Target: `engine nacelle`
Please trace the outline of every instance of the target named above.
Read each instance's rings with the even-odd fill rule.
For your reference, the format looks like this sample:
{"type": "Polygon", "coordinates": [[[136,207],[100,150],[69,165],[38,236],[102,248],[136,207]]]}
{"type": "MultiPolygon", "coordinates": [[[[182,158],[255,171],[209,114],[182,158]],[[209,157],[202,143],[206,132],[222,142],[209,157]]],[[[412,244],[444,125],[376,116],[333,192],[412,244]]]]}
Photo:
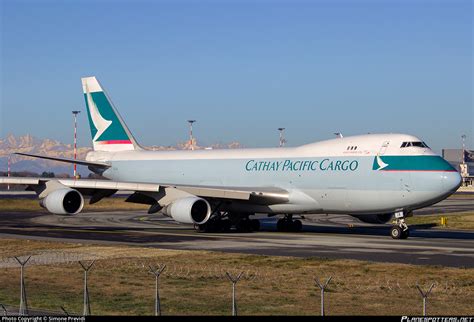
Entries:
{"type": "Polygon", "coordinates": [[[54,214],[63,215],[74,215],[80,212],[84,205],[84,200],[82,195],[76,190],[68,188],[64,188],[62,189],[58,189],[51,192],[44,198],[40,201],[40,205],[45,208],[50,212],[54,214]]]}
{"type": "Polygon", "coordinates": [[[352,216],[359,219],[361,221],[366,223],[379,224],[384,224],[388,222],[392,219],[393,214],[389,213],[387,214],[380,214],[360,215],[350,215],[352,216]]]}
{"type": "Polygon", "coordinates": [[[208,202],[204,199],[197,197],[187,197],[185,198],[177,199],[167,206],[163,211],[166,215],[170,216],[174,220],[181,223],[192,224],[204,224],[210,218],[211,212],[211,208],[208,202]]]}

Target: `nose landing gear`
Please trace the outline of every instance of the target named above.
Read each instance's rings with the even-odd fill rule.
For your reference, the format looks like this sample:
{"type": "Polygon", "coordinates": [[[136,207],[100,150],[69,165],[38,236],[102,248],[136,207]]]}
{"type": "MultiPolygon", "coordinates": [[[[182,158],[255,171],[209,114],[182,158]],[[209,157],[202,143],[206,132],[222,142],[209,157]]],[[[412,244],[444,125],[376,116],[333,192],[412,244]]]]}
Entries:
{"type": "Polygon", "coordinates": [[[408,214],[402,211],[400,212],[395,213],[396,223],[391,229],[390,234],[391,232],[391,237],[394,239],[407,239],[409,236],[409,229],[405,221],[405,218],[410,216],[408,214]]]}

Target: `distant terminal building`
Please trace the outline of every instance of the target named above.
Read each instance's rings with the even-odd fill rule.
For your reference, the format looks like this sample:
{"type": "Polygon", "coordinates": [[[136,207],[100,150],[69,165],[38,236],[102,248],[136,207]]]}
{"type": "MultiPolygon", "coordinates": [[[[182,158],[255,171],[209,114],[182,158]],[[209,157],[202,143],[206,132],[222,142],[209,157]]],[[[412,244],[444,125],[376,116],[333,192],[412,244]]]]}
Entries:
{"type": "Polygon", "coordinates": [[[463,178],[464,185],[472,186],[474,181],[474,150],[452,149],[442,149],[442,157],[446,160],[458,170],[463,178]]]}

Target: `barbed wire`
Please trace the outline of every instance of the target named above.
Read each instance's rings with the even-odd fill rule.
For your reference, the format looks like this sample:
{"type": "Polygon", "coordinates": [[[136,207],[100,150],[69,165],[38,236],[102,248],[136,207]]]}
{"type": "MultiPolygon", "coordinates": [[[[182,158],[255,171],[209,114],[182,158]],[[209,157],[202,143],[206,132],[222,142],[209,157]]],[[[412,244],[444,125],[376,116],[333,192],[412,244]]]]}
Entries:
{"type": "MultiPolygon", "coordinates": [[[[249,283],[268,283],[272,288],[281,285],[302,282],[302,276],[310,278],[314,276],[325,277],[324,271],[311,268],[306,268],[285,272],[281,274],[268,269],[245,266],[237,268],[228,264],[220,264],[204,263],[200,265],[190,265],[171,260],[166,263],[167,269],[162,273],[163,279],[207,280],[226,281],[226,272],[236,275],[243,271],[241,279],[249,283]]],[[[410,292],[417,293],[416,284],[425,285],[435,283],[436,287],[433,290],[433,294],[453,295],[457,296],[474,295],[474,278],[464,280],[445,278],[438,278],[434,279],[429,277],[422,278],[418,281],[390,276],[380,276],[372,279],[367,283],[365,274],[339,276],[332,273],[333,279],[327,289],[332,292],[346,292],[351,293],[381,291],[393,294],[410,292]]],[[[166,260],[154,258],[123,258],[111,260],[96,253],[52,251],[43,251],[32,255],[27,267],[48,265],[63,266],[77,265],[78,261],[96,261],[94,271],[113,270],[120,272],[125,276],[130,273],[143,277],[147,276],[147,271],[150,265],[155,266],[163,264],[166,260]]],[[[13,257],[1,257],[0,262],[0,269],[10,269],[19,267],[17,260],[13,257]]],[[[21,260],[25,260],[29,256],[25,255],[17,257],[21,260]]],[[[310,291],[311,287],[305,287],[310,291]]]]}

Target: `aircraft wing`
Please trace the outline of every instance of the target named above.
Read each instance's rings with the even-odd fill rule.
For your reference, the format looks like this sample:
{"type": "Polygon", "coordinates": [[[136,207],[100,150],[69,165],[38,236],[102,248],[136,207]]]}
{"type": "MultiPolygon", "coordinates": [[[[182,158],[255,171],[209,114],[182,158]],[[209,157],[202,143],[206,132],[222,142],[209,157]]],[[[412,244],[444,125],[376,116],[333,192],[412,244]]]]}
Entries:
{"type": "MultiPolygon", "coordinates": [[[[180,185],[175,185],[171,183],[161,184],[155,184],[135,182],[124,182],[108,180],[46,178],[0,177],[0,184],[17,184],[28,185],[30,189],[36,191],[41,190],[33,187],[43,185],[49,181],[55,181],[64,186],[76,189],[81,192],[87,195],[92,195],[90,202],[91,204],[99,201],[103,198],[111,195],[120,190],[134,191],[136,195],[132,195],[127,201],[132,202],[142,202],[147,203],[148,197],[143,198],[139,193],[160,193],[160,187],[163,188],[160,195],[154,194],[154,199],[159,198],[163,193],[164,187],[169,193],[173,189],[204,198],[246,200],[257,204],[268,205],[288,202],[288,191],[273,187],[236,187],[180,185]]],[[[80,160],[23,153],[14,153],[20,155],[82,165],[104,170],[110,167],[110,164],[103,162],[80,160]]]]}
{"type": "Polygon", "coordinates": [[[288,191],[282,189],[271,187],[222,187],[204,186],[184,185],[162,184],[134,182],[127,182],[107,180],[87,179],[53,178],[21,177],[0,177],[0,184],[23,185],[27,185],[32,190],[38,191],[36,187],[44,185],[49,182],[54,181],[63,186],[75,189],[88,195],[92,195],[91,203],[95,203],[104,197],[112,195],[119,190],[132,191],[136,194],[145,193],[145,194],[156,193],[157,196],[166,189],[175,189],[193,195],[205,198],[236,200],[245,200],[262,204],[268,204],[283,203],[288,201],[288,191]]]}

